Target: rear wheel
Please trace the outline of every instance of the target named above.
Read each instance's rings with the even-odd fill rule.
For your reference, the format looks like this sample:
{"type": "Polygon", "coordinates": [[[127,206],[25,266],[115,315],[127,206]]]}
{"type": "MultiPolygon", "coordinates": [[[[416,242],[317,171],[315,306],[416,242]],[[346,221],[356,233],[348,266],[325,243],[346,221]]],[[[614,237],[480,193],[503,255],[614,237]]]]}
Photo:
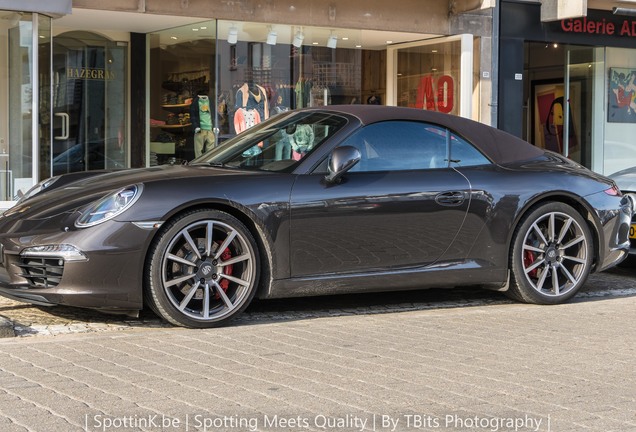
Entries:
{"type": "Polygon", "coordinates": [[[582,216],[571,206],[561,203],[552,202],[543,204],[531,211],[522,221],[515,233],[511,258],[512,279],[508,295],[520,301],[539,304],[557,304],[566,301],[575,295],[588,278],[592,264],[592,240],[590,230],[582,216]]]}
{"type": "Polygon", "coordinates": [[[146,273],[146,299],[154,311],[164,319],[176,325],[203,328],[223,325],[243,311],[254,297],[259,277],[259,262],[256,243],[250,232],[239,220],[225,212],[213,210],[197,210],[183,215],[167,224],[151,247],[146,273]]]}

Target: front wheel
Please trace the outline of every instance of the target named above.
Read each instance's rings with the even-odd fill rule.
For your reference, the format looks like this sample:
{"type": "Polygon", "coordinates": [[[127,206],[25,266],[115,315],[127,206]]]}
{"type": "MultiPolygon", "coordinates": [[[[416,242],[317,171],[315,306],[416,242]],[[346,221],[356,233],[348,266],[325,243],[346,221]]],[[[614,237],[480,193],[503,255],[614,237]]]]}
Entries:
{"type": "Polygon", "coordinates": [[[592,264],[592,241],[590,229],[582,216],[571,206],[561,203],[552,202],[541,205],[533,210],[522,220],[515,233],[510,261],[512,273],[511,285],[507,293],[515,299],[529,303],[542,304],[557,304],[566,301],[575,295],[588,278],[592,264]]]}
{"type": "Polygon", "coordinates": [[[157,314],[173,324],[188,327],[205,328],[223,325],[243,311],[254,297],[259,279],[259,257],[255,240],[249,231],[239,220],[225,212],[213,210],[197,210],[183,215],[167,224],[152,245],[146,269],[146,300],[157,314]]]}

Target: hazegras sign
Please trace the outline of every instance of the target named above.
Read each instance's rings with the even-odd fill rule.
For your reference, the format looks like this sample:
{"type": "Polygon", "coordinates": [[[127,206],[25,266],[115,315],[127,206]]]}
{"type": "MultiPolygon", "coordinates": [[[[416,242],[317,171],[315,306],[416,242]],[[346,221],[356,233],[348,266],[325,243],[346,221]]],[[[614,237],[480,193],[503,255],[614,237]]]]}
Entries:
{"type": "Polygon", "coordinates": [[[116,79],[115,72],[107,69],[97,68],[76,68],[69,67],[67,70],[67,78],[70,79],[98,80],[112,80],[116,79]]]}

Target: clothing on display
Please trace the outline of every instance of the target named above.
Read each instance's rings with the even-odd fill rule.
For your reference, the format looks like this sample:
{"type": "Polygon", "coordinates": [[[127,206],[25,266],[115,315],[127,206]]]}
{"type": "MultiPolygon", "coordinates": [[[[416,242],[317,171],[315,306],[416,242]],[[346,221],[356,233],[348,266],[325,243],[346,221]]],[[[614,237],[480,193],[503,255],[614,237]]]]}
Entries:
{"type": "Polygon", "coordinates": [[[295,88],[296,100],[296,107],[301,108],[310,106],[311,90],[313,85],[311,80],[301,77],[297,81],[295,88]]]}
{"type": "Polygon", "coordinates": [[[210,108],[210,101],[208,95],[196,95],[193,99],[190,108],[190,121],[194,130],[194,156],[197,157],[214,147],[215,143],[215,138],[213,132],[213,123],[210,108]]]}
{"type": "Polygon", "coordinates": [[[213,125],[210,107],[210,101],[208,95],[196,95],[193,99],[190,108],[190,120],[195,131],[200,130],[212,130],[213,125]]]}
{"type": "Polygon", "coordinates": [[[303,155],[313,148],[314,142],[314,132],[311,126],[306,124],[304,125],[298,125],[294,133],[290,138],[290,142],[292,151],[292,159],[300,160],[303,155]]]}
{"type": "Polygon", "coordinates": [[[265,88],[260,85],[251,83],[244,83],[238,90],[236,94],[236,111],[234,115],[234,122],[235,132],[239,133],[270,117],[269,116],[269,107],[267,95],[265,88]]]}
{"type": "Polygon", "coordinates": [[[201,129],[199,132],[194,134],[194,156],[198,157],[209,150],[214,147],[215,143],[215,137],[212,130],[201,129]]]}
{"type": "Polygon", "coordinates": [[[237,134],[261,122],[260,114],[258,110],[252,109],[238,108],[234,116],[234,125],[237,134]]]}

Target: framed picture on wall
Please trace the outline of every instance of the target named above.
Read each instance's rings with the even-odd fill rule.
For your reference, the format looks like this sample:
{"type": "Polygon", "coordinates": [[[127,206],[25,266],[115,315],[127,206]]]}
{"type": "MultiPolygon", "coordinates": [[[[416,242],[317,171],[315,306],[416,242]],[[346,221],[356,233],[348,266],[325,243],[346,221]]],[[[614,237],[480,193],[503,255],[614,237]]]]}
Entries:
{"type": "MultiPolygon", "coordinates": [[[[565,137],[564,119],[565,115],[565,94],[563,81],[557,80],[532,81],[532,101],[533,105],[532,114],[532,143],[536,146],[563,154],[565,137]]],[[[568,150],[569,154],[578,150],[580,131],[576,128],[580,125],[581,105],[581,83],[577,81],[570,81],[569,104],[568,150]]]]}
{"type": "Polygon", "coordinates": [[[636,69],[620,68],[610,68],[609,73],[608,106],[608,122],[623,123],[636,123],[636,69]]]}

